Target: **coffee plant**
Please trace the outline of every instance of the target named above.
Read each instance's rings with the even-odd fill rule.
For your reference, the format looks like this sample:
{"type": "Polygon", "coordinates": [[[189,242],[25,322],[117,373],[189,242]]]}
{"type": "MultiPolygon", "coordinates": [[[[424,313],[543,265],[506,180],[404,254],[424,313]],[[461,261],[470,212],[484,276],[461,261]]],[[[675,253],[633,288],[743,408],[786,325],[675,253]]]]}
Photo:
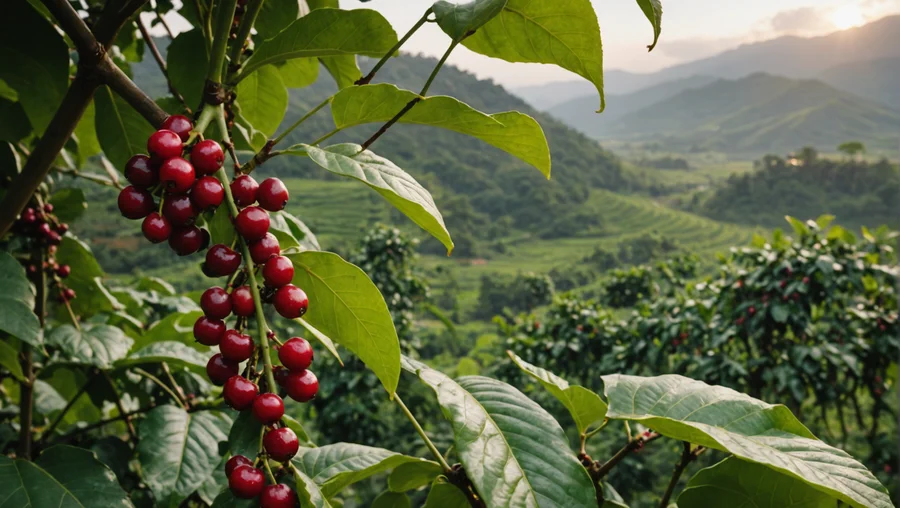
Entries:
{"type": "MultiPolygon", "coordinates": [[[[451,251],[454,244],[431,194],[404,170],[371,150],[396,122],[438,127],[475,137],[529,163],[549,178],[551,154],[539,124],[518,111],[486,115],[448,96],[427,96],[444,62],[457,46],[506,61],[556,64],[594,83],[603,109],[601,46],[598,22],[589,0],[477,0],[463,4],[436,1],[402,38],[376,10],[339,10],[337,0],[158,0],[8,0],[0,31],[4,194],[0,206],[4,292],[0,297],[2,434],[0,500],[9,507],[80,506],[340,506],[354,484],[387,472],[385,492],[374,502],[381,506],[409,506],[408,493],[421,492],[425,506],[626,506],[606,478],[631,455],[665,437],[682,443],[672,477],[659,483],[659,506],[730,506],[737,504],[891,507],[887,492],[875,476],[847,453],[816,438],[786,407],[676,374],[653,377],[593,373],[603,393],[575,385],[510,353],[511,360],[569,409],[580,442],[572,449],[558,420],[512,385],[482,375],[452,378],[404,354],[385,298],[361,269],[322,248],[302,221],[283,210],[289,192],[277,177],[256,183],[251,173],[273,157],[294,157],[368,186],[451,251]],[[62,222],[86,206],[72,178],[118,188],[121,215],[142,222],[142,234],[153,244],[165,242],[181,257],[203,253],[203,272],[217,282],[194,301],[176,296],[167,281],[147,278],[109,288],[89,248],[62,222]],[[319,398],[340,406],[340,398],[318,390],[309,338],[321,354],[353,355],[371,371],[409,426],[395,430],[420,437],[429,459],[349,442],[314,443],[283,394],[300,403],[319,398]],[[433,22],[449,37],[448,49],[418,92],[372,81],[415,31],[433,22]],[[441,450],[397,392],[402,372],[433,392],[445,420],[446,438],[441,450]],[[287,87],[302,88],[314,80],[323,66],[340,88],[292,125],[279,129],[287,103],[287,87]],[[129,62],[140,58],[146,46],[158,64],[170,94],[155,101],[129,79],[129,62]],[[175,9],[192,27],[173,39],[164,58],[149,35],[148,18],[168,31],[163,15],[175,9]],[[284,147],[285,136],[318,112],[329,114],[335,128],[308,142],[284,147]],[[380,125],[361,143],[324,144],[334,134],[365,123],[380,125]],[[683,472],[708,449],[722,460],[698,472],[681,489],[683,472]],[[599,439],[622,444],[608,460],[589,457],[586,445],[599,439]],[[273,330],[289,322],[307,334],[282,341],[273,330]],[[356,54],[379,59],[364,77],[356,63],[356,54]],[[625,421],[625,437],[613,432],[615,420],[625,421]]],[[[751,313],[748,298],[722,305],[753,320],[768,316],[794,338],[800,330],[773,306],[751,313]]],[[[887,381],[887,354],[859,364],[858,380],[873,393],[887,381]]],[[[653,48],[660,34],[661,6],[657,0],[637,0],[653,28],[653,48]]],[[[892,295],[863,282],[873,305],[854,308],[867,316],[892,295]]],[[[831,305],[819,272],[810,294],[831,305]]],[[[896,325],[896,314],[881,316],[885,330],[896,325]]],[[[851,346],[872,347],[861,333],[851,346]]],[[[765,360],[772,347],[762,347],[754,358],[765,360]]],[[[753,365],[748,378],[766,371],[753,365]]],[[[790,291],[803,291],[792,277],[790,291]]]]}

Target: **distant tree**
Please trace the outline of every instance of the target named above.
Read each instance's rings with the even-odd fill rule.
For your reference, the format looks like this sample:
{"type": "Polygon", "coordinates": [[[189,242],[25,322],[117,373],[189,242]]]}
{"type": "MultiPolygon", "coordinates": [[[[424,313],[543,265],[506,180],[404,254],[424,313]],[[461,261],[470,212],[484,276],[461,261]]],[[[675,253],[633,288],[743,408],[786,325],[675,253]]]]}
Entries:
{"type": "Polygon", "coordinates": [[[837,150],[851,157],[855,158],[857,157],[866,151],[864,144],[858,141],[849,141],[838,145],[837,150]]]}
{"type": "Polygon", "coordinates": [[[806,146],[801,149],[797,156],[801,161],[803,166],[807,166],[811,165],[817,161],[818,157],[818,153],[814,147],[806,146]]]}

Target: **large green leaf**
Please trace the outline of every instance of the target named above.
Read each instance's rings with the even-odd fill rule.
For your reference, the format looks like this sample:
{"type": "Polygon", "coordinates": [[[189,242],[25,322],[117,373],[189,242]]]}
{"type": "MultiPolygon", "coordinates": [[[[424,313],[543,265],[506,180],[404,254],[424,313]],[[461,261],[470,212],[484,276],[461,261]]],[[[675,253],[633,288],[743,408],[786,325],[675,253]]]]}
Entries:
{"type": "Polygon", "coordinates": [[[79,330],[70,325],[63,325],[56,328],[50,333],[46,340],[47,344],[59,348],[65,360],[85,365],[90,365],[105,369],[111,368],[113,363],[126,357],[133,343],[132,339],[126,336],[122,330],[113,326],[84,323],[79,330]]]}
{"type": "Polygon", "coordinates": [[[189,413],[176,406],[164,405],[151,410],[140,424],[137,451],[143,474],[143,479],[160,504],[177,503],[186,498],[204,482],[210,471],[220,463],[219,442],[227,440],[227,434],[232,422],[226,414],[215,411],[200,411],[189,413]]]}
{"type": "Polygon", "coordinates": [[[301,15],[298,0],[266,0],[262,5],[256,20],[254,27],[258,35],[263,39],[270,39],[276,35],[288,26],[301,15]]]}
{"type": "Polygon", "coordinates": [[[95,120],[95,108],[92,100],[88,106],[77,125],[73,134],[78,143],[78,152],[79,166],[84,164],[85,161],[90,157],[101,153],[102,149],[97,138],[95,120]]]}
{"type": "Polygon", "coordinates": [[[379,495],[371,504],[370,508],[411,508],[411,502],[407,494],[395,492],[387,491],[379,495]]]}
{"type": "Polygon", "coordinates": [[[845,452],[819,441],[785,406],[768,404],[728,388],[713,386],[677,375],[668,375],[648,378],[618,375],[603,376],[608,403],[607,418],[637,421],[666,436],[711,448],[729,452],[740,458],[763,465],[802,480],[813,487],[853,506],[886,508],[892,506],[885,489],[867,469],[845,452]]]}
{"type": "Polygon", "coordinates": [[[319,57],[360,54],[375,57],[379,57],[392,48],[397,41],[397,36],[391,25],[380,13],[370,9],[343,10],[326,8],[315,10],[295,21],[272,39],[260,43],[239,74],[236,80],[242,80],[263,66],[277,63],[294,58],[319,57]]]}
{"type": "Polygon", "coordinates": [[[153,364],[164,362],[185,367],[199,374],[204,374],[210,354],[204,354],[195,349],[180,342],[168,341],[152,343],[131,353],[125,358],[115,363],[116,367],[125,367],[134,365],[153,364]]]}
{"type": "Polygon", "coordinates": [[[305,290],[311,303],[304,319],[338,343],[346,347],[360,358],[379,379],[390,395],[395,392],[399,380],[400,368],[400,345],[389,310],[379,290],[362,270],[332,253],[308,251],[289,256],[295,268],[294,284],[305,290]]]}
{"type": "Polygon", "coordinates": [[[607,410],[607,405],[598,394],[578,385],[570,386],[567,381],[544,369],[537,367],[526,362],[512,352],[508,351],[509,356],[520,369],[535,379],[567,408],[575,422],[579,433],[584,433],[590,425],[604,420],[607,410]]]}
{"type": "Polygon", "coordinates": [[[390,490],[396,492],[405,492],[410,490],[414,490],[429,484],[434,480],[442,473],[442,469],[439,464],[431,462],[411,462],[402,464],[394,469],[388,477],[388,485],[390,490]]]}
{"type": "Polygon", "coordinates": [[[330,498],[348,486],[374,475],[394,468],[404,463],[417,462],[430,462],[423,459],[408,456],[384,449],[349,443],[337,443],[316,448],[302,448],[291,461],[297,468],[319,485],[324,496],[330,498]]]}
{"type": "Polygon", "coordinates": [[[647,18],[650,22],[653,29],[653,42],[648,46],[648,50],[652,51],[657,44],[661,31],[662,6],[660,0],[636,0],[639,6],[647,18]]]}
{"type": "MultiPolygon", "coordinates": [[[[356,81],[360,79],[362,75],[357,62],[357,58],[355,54],[345,55],[321,57],[318,60],[326,69],[332,77],[337,85],[338,89],[342,89],[354,85],[356,81]]],[[[310,11],[323,8],[339,8],[339,4],[338,0],[306,0],[310,11]]]]}
{"type": "Polygon", "coordinates": [[[43,337],[40,323],[33,310],[35,298],[34,290],[26,275],[23,267],[8,253],[2,252],[0,256],[0,287],[4,288],[0,296],[0,330],[5,332],[37,348],[42,349],[43,337]]]}
{"type": "Polygon", "coordinates": [[[299,58],[290,60],[276,66],[280,74],[284,85],[288,88],[302,88],[311,85],[317,80],[319,72],[319,60],[312,58],[299,58]]]}
{"type": "Polygon", "coordinates": [[[231,453],[234,455],[241,455],[253,459],[258,455],[260,449],[261,439],[262,425],[254,416],[251,410],[247,410],[241,412],[234,421],[229,432],[228,440],[231,453]]]}
{"type": "Polygon", "coordinates": [[[21,381],[27,381],[25,377],[19,361],[18,350],[14,348],[6,341],[0,341],[0,366],[6,368],[12,376],[21,381]]]}
{"type": "Polygon", "coordinates": [[[414,360],[404,358],[404,368],[414,373],[435,391],[444,415],[450,420],[453,430],[455,447],[468,476],[488,506],[507,507],[596,507],[596,497],[592,481],[569,447],[564,431],[551,415],[516,389],[499,381],[479,376],[465,376],[457,381],[414,360]]]}
{"type": "Polygon", "coordinates": [[[506,5],[509,0],[473,0],[465,4],[453,3],[445,0],[441,0],[432,5],[436,21],[443,31],[455,41],[459,41],[480,28],[500,13],[506,5]]]}
{"type": "Polygon", "coordinates": [[[322,250],[316,237],[304,222],[288,212],[282,211],[270,213],[270,232],[278,239],[281,250],[286,250],[292,248],[298,248],[301,250],[322,250]]]}
{"type": "Polygon", "coordinates": [[[209,353],[209,347],[198,343],[193,335],[193,326],[197,319],[203,315],[201,310],[184,313],[174,313],[156,322],[140,337],[136,340],[133,347],[135,351],[157,342],[180,342],[185,345],[193,348],[202,353],[209,353]]]}
{"type": "Polygon", "coordinates": [[[336,127],[345,128],[361,124],[388,121],[409,103],[417,98],[422,99],[398,121],[401,122],[438,127],[475,137],[532,165],[549,178],[551,169],[550,149],[540,125],[530,116],[517,112],[506,112],[490,115],[483,113],[452,97],[444,96],[434,96],[422,98],[413,92],[400,89],[390,84],[378,84],[345,88],[332,99],[331,110],[336,127]]]}
{"type": "Polygon", "coordinates": [[[317,340],[323,345],[326,349],[339,363],[343,367],[343,362],[339,354],[333,341],[326,335],[306,321],[302,318],[297,318],[295,321],[301,325],[317,340]]]}
{"type": "Polygon", "coordinates": [[[235,229],[231,219],[230,212],[227,206],[219,206],[214,212],[212,217],[207,221],[207,225],[210,235],[210,243],[214,245],[217,244],[232,245],[235,239],[236,235],[235,229]]]}
{"type": "Polygon", "coordinates": [[[237,498],[229,489],[225,489],[217,496],[211,506],[211,508],[256,508],[259,504],[258,499],[245,499],[237,498]]]}
{"type": "Polygon", "coordinates": [[[331,508],[331,505],[321,491],[316,483],[308,476],[298,470],[294,470],[295,480],[295,486],[301,506],[304,508],[314,507],[312,508],[331,508]]]}
{"type": "Polygon", "coordinates": [[[731,457],[711,467],[703,469],[693,476],[676,501],[680,508],[732,508],[744,506],[759,508],[777,508],[801,506],[805,508],[832,508],[836,506],[836,501],[827,494],[812,487],[800,480],[758,464],[731,457]]]}
{"type": "Polygon", "coordinates": [[[236,88],[237,99],[244,119],[256,129],[268,136],[273,135],[282,120],[288,104],[288,94],[278,69],[272,65],[268,65],[261,68],[240,82],[236,88]]]}
{"type": "Polygon", "coordinates": [[[0,506],[14,508],[38,508],[47,507],[70,508],[95,508],[132,507],[132,503],[118,482],[115,475],[88,450],[69,446],[59,445],[45,450],[35,462],[19,459],[15,460],[0,455],[0,506]]]}
{"type": "Polygon", "coordinates": [[[87,245],[69,234],[63,238],[56,255],[57,263],[71,266],[71,274],[66,280],[66,285],[76,291],[77,297],[69,303],[76,314],[86,318],[104,311],[111,311],[122,306],[102,284],[102,279],[105,275],[95,257],[87,245]]]}
{"type": "Polygon", "coordinates": [[[590,0],[559,0],[551,2],[536,0],[509,0],[501,13],[485,24],[472,35],[462,40],[462,44],[471,50],[484,55],[512,62],[525,62],[554,64],[577,74],[592,82],[600,95],[600,111],[605,105],[603,90],[602,46],[598,21],[590,0]]]}
{"type": "Polygon", "coordinates": [[[203,93],[205,82],[205,73],[201,70],[207,68],[209,57],[207,51],[207,45],[200,30],[196,29],[179,34],[168,47],[167,54],[168,75],[174,87],[181,93],[188,105],[193,107],[200,104],[203,98],[203,93]]]}
{"type": "Polygon", "coordinates": [[[147,140],[155,130],[152,125],[126,102],[104,85],[96,90],[95,97],[96,110],[95,117],[96,134],[105,155],[119,171],[124,171],[125,164],[135,154],[146,152],[147,140]]]}
{"type": "Polygon", "coordinates": [[[368,150],[363,151],[360,145],[349,143],[343,143],[323,148],[306,145],[299,145],[316,164],[333,173],[358,180],[366,184],[380,194],[389,202],[413,221],[440,241],[451,253],[453,244],[440,212],[437,208],[430,193],[410,175],[390,161],[368,150]]]}
{"type": "Polygon", "coordinates": [[[434,481],[430,490],[423,508],[468,508],[470,504],[464,493],[457,487],[451,484],[443,477],[439,477],[434,481]]]}
{"type": "Polygon", "coordinates": [[[86,198],[83,190],[78,188],[64,188],[53,193],[50,198],[50,202],[54,207],[53,211],[59,220],[68,223],[74,221],[82,215],[87,208],[86,198]]]}

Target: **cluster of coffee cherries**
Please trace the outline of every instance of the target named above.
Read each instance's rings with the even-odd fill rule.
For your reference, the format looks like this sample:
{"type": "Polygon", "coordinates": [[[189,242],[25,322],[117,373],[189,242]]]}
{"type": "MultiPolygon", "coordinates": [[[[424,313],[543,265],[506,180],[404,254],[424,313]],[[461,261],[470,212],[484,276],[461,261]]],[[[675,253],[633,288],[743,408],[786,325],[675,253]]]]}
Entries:
{"type": "Polygon", "coordinates": [[[22,213],[14,226],[15,230],[30,241],[35,243],[41,248],[46,250],[46,259],[41,266],[33,263],[26,264],[26,270],[29,275],[37,275],[41,269],[50,277],[56,287],[58,302],[63,303],[70,301],[76,297],[76,292],[64,284],[63,280],[71,274],[71,269],[69,265],[61,265],[56,262],[55,257],[57,246],[62,242],[62,237],[69,229],[68,224],[62,222],[53,213],[54,208],[52,204],[48,203],[41,206],[29,206],[22,213]]]}
{"type": "Polygon", "coordinates": [[[224,152],[220,144],[212,140],[199,141],[191,147],[189,153],[190,161],[184,158],[186,150],[185,143],[189,138],[193,125],[189,119],[181,115],[174,115],[167,118],[160,129],[150,136],[147,143],[148,155],[140,154],[133,156],[126,164],[125,175],[131,185],[123,189],[118,196],[118,207],[124,217],[135,220],[143,218],[142,231],[145,237],[153,243],[168,242],[173,251],[182,256],[192,254],[204,248],[209,242],[209,233],[193,224],[201,212],[213,210],[221,204],[225,195],[223,184],[212,174],[220,169],[224,161],[224,152]],[[155,197],[160,197],[162,207],[157,205],[155,197]]]}

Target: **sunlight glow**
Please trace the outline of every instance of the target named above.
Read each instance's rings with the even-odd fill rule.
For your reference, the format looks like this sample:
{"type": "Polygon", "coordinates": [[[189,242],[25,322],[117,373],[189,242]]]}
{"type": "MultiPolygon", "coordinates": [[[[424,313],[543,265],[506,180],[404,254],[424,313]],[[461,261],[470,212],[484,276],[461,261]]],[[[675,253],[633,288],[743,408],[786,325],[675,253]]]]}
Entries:
{"type": "Polygon", "coordinates": [[[839,8],[832,13],[830,17],[831,21],[837,29],[843,30],[863,25],[865,23],[865,19],[858,5],[854,4],[848,4],[839,8]]]}

